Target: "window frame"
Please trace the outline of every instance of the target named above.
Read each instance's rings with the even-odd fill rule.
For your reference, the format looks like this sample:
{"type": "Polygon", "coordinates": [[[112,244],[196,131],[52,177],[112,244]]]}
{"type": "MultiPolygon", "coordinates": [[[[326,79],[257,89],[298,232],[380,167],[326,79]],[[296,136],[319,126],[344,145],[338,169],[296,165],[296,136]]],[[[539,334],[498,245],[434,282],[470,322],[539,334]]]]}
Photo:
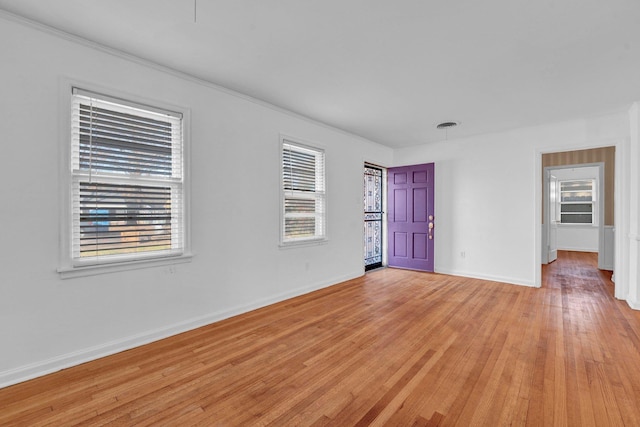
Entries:
{"type": "MultiPolygon", "coordinates": [[[[59,222],[59,259],[57,271],[62,279],[165,265],[177,264],[191,261],[190,216],[190,109],[112,89],[64,78],[60,86],[59,107],[61,124],[59,138],[60,142],[59,175],[60,189],[59,222]],[[178,252],[155,254],[147,252],[140,256],[131,255],[122,257],[115,257],[108,260],[86,262],[73,257],[73,211],[72,202],[74,193],[73,184],[78,178],[73,172],[72,149],[72,104],[73,94],[76,89],[85,94],[91,94],[99,98],[127,106],[138,107],[150,111],[171,112],[182,116],[182,234],[182,250],[178,252]]],[[[136,185],[141,184],[144,180],[133,179],[119,181],[136,185]]],[[[107,177],[104,182],[109,182],[107,177]]]]}
{"type": "MultiPolygon", "coordinates": [[[[598,226],[597,217],[597,180],[592,178],[579,178],[577,179],[564,179],[558,181],[557,196],[557,202],[558,206],[557,211],[557,223],[562,226],[598,226]],[[562,202],[562,196],[563,192],[562,188],[564,183],[586,182],[591,181],[591,190],[581,190],[585,192],[588,191],[591,193],[591,201],[584,201],[562,202]],[[591,223],[583,222],[563,222],[562,217],[563,213],[562,210],[563,205],[575,205],[578,204],[591,204],[591,223]]],[[[589,214],[589,212],[576,212],[574,214],[589,214]]],[[[572,215],[574,212],[565,212],[564,214],[572,215]]],[[[564,191],[565,193],[569,191],[564,191]]]]}
{"type": "Polygon", "coordinates": [[[328,215],[327,184],[326,161],[326,150],[321,144],[313,143],[289,136],[281,134],[279,140],[279,190],[280,194],[279,235],[279,247],[284,248],[323,244],[328,241],[328,215]],[[286,219],[285,204],[287,197],[284,185],[284,155],[285,145],[298,148],[302,151],[310,151],[321,155],[321,171],[318,171],[316,164],[316,174],[321,173],[322,184],[323,190],[316,192],[320,194],[312,197],[317,200],[318,196],[322,201],[322,212],[315,211],[313,215],[320,215],[320,219],[321,233],[317,233],[314,237],[291,239],[287,239],[285,235],[285,223],[286,219]]]}

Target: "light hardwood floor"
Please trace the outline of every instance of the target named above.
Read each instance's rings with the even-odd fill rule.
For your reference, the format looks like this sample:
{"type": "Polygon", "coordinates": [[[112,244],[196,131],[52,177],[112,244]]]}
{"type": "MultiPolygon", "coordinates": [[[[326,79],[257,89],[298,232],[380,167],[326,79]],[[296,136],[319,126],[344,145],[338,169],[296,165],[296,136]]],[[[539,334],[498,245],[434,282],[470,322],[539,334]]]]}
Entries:
{"type": "Polygon", "coordinates": [[[377,270],[360,278],[145,346],[0,390],[0,425],[38,426],[43,425],[183,425],[223,426],[254,425],[416,426],[457,425],[605,426],[610,425],[640,426],[640,314],[614,298],[609,273],[597,271],[595,255],[562,251],[558,260],[544,269],[542,290],[449,276],[390,269],[377,270]]]}

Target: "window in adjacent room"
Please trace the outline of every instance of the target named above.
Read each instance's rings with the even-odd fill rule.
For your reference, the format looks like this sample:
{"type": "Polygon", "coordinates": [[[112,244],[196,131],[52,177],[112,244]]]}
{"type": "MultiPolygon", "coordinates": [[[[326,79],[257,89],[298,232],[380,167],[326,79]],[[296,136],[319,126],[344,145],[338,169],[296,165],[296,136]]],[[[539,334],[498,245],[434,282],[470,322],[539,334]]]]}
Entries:
{"type": "Polygon", "coordinates": [[[105,96],[74,88],[71,101],[70,200],[70,268],[120,263],[157,258],[175,257],[183,254],[185,246],[184,177],[183,148],[183,114],[105,96]]]}
{"type": "Polygon", "coordinates": [[[282,185],[281,243],[285,245],[295,243],[319,241],[326,239],[326,207],[324,150],[284,138],[281,138],[281,145],[282,185]]]}
{"type": "Polygon", "coordinates": [[[596,200],[595,194],[595,180],[591,179],[585,179],[581,180],[574,180],[560,181],[560,224],[595,224],[595,210],[594,208],[596,200]]]}

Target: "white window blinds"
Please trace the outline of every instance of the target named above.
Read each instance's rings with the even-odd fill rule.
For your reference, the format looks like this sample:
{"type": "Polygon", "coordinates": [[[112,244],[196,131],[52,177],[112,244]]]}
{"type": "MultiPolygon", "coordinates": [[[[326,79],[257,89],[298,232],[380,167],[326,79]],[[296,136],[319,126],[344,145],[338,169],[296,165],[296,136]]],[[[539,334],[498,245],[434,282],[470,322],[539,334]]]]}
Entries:
{"type": "Polygon", "coordinates": [[[591,179],[583,180],[560,181],[560,222],[563,224],[595,224],[594,217],[594,206],[596,201],[595,192],[595,180],[591,179]]]}
{"type": "Polygon", "coordinates": [[[72,230],[71,243],[72,260],[77,264],[107,263],[149,257],[178,255],[182,253],[184,241],[182,131],[182,119],[181,114],[155,109],[75,89],[72,96],[71,117],[72,230]]]}
{"type": "Polygon", "coordinates": [[[306,146],[287,140],[283,140],[282,147],[282,188],[283,192],[282,231],[282,243],[289,243],[323,239],[326,237],[326,216],[324,151],[319,149],[306,146]]]}

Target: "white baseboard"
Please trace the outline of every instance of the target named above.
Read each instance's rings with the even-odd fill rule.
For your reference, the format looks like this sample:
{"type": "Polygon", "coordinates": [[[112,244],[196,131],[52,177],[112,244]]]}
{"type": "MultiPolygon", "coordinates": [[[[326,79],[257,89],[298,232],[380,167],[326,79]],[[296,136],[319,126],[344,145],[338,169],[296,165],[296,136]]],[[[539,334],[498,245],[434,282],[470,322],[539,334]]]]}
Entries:
{"type": "Polygon", "coordinates": [[[640,310],[640,302],[638,301],[632,301],[628,299],[626,300],[628,304],[632,309],[636,310],[640,310]]]}
{"type": "Polygon", "coordinates": [[[442,274],[478,279],[516,285],[530,287],[537,287],[533,281],[527,281],[510,277],[480,274],[476,273],[457,270],[441,269],[437,268],[435,272],[442,274]]]}
{"type": "Polygon", "coordinates": [[[228,309],[191,319],[164,327],[152,330],[95,346],[65,354],[35,363],[0,372],[0,388],[5,387],[35,378],[130,349],[198,328],[241,314],[279,302],[318,290],[362,276],[364,272],[359,272],[324,281],[307,287],[299,288],[228,309]]]}
{"type": "Polygon", "coordinates": [[[598,253],[598,248],[585,248],[567,247],[559,247],[556,249],[563,251],[583,252],[592,253],[598,253]]]}

